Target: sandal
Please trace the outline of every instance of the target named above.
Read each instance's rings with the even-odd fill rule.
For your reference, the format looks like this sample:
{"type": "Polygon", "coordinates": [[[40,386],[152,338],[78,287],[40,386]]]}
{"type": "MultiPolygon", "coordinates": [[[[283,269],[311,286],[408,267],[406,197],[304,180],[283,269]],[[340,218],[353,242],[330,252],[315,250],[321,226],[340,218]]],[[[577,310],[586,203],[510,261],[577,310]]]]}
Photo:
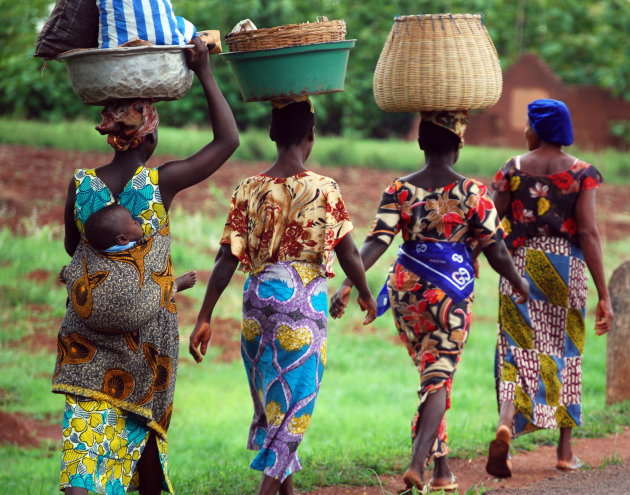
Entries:
{"type": "Polygon", "coordinates": [[[584,466],[584,462],[580,460],[577,456],[573,456],[573,458],[569,461],[558,460],[556,466],[556,470],[565,471],[574,471],[578,470],[584,466]]]}
{"type": "Polygon", "coordinates": [[[403,475],[403,480],[406,486],[407,490],[412,490],[410,489],[415,488],[422,494],[426,494],[428,490],[428,486],[424,484],[424,483],[417,474],[416,472],[408,468],[403,475]]]}
{"type": "Polygon", "coordinates": [[[486,471],[491,475],[497,478],[506,478],[511,477],[511,463],[509,459],[509,451],[510,447],[511,433],[507,426],[502,425],[497,430],[495,439],[490,442],[488,459],[486,467],[486,471]]]}
{"type": "Polygon", "coordinates": [[[430,491],[438,491],[442,490],[445,492],[450,492],[454,491],[458,488],[458,484],[455,477],[452,473],[450,478],[432,478],[429,483],[428,487],[430,491]]]}

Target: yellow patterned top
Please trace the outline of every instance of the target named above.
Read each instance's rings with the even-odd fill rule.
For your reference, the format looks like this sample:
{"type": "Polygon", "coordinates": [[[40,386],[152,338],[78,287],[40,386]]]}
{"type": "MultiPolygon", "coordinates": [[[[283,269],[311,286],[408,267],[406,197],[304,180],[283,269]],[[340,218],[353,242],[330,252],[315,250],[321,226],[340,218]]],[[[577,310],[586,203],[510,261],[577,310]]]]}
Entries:
{"type": "Polygon", "coordinates": [[[229,213],[220,244],[230,244],[232,253],[239,259],[243,271],[254,270],[266,264],[284,261],[302,261],[323,265],[328,276],[334,276],[332,268],[334,248],[341,238],[353,229],[337,184],[330,178],[308,171],[290,177],[276,178],[261,174],[247,178],[238,185],[232,197],[229,213]]]}

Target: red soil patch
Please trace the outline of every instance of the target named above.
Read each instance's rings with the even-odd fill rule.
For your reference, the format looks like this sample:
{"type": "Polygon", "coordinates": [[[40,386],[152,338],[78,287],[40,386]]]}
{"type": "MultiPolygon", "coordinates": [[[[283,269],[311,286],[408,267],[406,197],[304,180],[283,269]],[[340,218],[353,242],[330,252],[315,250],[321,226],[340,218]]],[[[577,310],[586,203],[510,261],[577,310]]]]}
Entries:
{"type": "MultiPolygon", "coordinates": [[[[504,480],[494,479],[485,472],[486,456],[470,459],[453,459],[448,462],[459,483],[458,493],[463,494],[475,486],[498,493],[512,494],[512,490],[529,486],[542,480],[557,478],[560,485],[562,477],[570,477],[573,473],[565,473],[555,470],[556,458],[555,446],[543,446],[534,451],[512,452],[513,474],[511,478],[504,480]]],[[[573,446],[574,453],[590,468],[594,469],[593,475],[597,474],[597,468],[614,459],[623,460],[625,466],[630,460],[630,428],[626,427],[623,433],[604,438],[579,439],[574,441],[573,446]]],[[[309,493],[311,495],[382,495],[384,491],[378,486],[357,487],[337,486],[322,488],[309,493]]],[[[404,487],[401,474],[394,476],[381,476],[381,483],[387,492],[395,493],[404,487]]],[[[576,494],[613,493],[605,490],[598,492],[580,491],[579,486],[575,486],[570,493],[576,494]]],[[[555,493],[552,491],[540,491],[534,490],[525,492],[534,494],[555,493]]],[[[426,481],[431,480],[431,471],[426,471],[425,476],[426,481]]]]}
{"type": "Polygon", "coordinates": [[[15,445],[21,447],[37,447],[42,439],[48,439],[61,441],[61,427],[60,425],[34,419],[24,414],[20,413],[11,414],[0,410],[0,443],[15,445]]]}

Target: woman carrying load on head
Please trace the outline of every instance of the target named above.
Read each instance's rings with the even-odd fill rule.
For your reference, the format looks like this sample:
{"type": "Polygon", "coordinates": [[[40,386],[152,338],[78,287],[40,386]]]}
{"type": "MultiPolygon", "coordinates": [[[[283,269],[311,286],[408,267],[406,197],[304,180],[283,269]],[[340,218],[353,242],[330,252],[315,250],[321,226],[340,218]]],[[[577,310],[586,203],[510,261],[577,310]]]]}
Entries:
{"type": "MultiPolygon", "coordinates": [[[[384,192],[372,228],[360,250],[364,266],[369,269],[386,250],[398,232],[402,232],[403,242],[396,261],[391,265],[386,283],[378,298],[380,315],[390,306],[397,330],[420,374],[419,405],[412,423],[412,460],[402,479],[409,488],[453,491],[457,488],[456,480],[448,465],[446,456],[448,452],[446,421],[446,412],[449,408],[452,380],[470,330],[474,277],[473,247],[482,250],[493,268],[508,280],[523,302],[528,296],[528,283],[518,274],[505,245],[497,213],[483,183],[458,174],[453,168],[458,158],[468,117],[466,112],[422,112],[418,140],[427,162],[421,170],[393,181],[384,192]],[[425,485],[424,469],[433,457],[434,461],[433,478],[425,485]]],[[[342,316],[353,283],[346,279],[332,299],[331,316],[342,316]]]]}
{"type": "Polygon", "coordinates": [[[506,242],[518,269],[527,279],[532,287],[530,300],[524,305],[517,302],[503,278],[500,282],[499,327],[495,366],[495,376],[500,417],[495,439],[491,442],[486,470],[495,477],[511,477],[509,446],[512,437],[541,428],[561,428],[557,449],[557,470],[577,470],[582,464],[573,453],[571,445],[572,428],[581,425],[581,364],[585,335],[585,311],[587,291],[586,267],[590,271],[598,293],[595,329],[597,336],[608,332],[613,321],[613,313],[605,279],[600,237],[596,221],[595,191],[603,179],[593,166],[563,152],[562,147],[573,143],[573,131],[569,110],[562,101],[541,99],[528,104],[528,123],[524,132],[530,152],[510,159],[497,174],[493,183],[495,203],[507,234],[506,242]]]}
{"type": "Polygon", "coordinates": [[[326,363],[327,335],[327,277],[333,276],[332,264],[335,253],[345,273],[359,289],[359,305],[368,312],[364,324],[371,322],[376,317],[376,304],[367,285],[363,266],[350,232],[353,228],[336,182],[307,169],[304,164],[314,145],[314,114],[310,100],[273,101],[270,137],[277,145],[277,159],[266,172],[245,179],[238,185],[233,195],[219,250],[195,328],[190,338],[190,353],[200,363],[211,338],[211,317],[216,304],[240,262],[242,270],[249,273],[243,292],[241,351],[248,378],[254,410],[247,447],[259,451],[249,467],[263,472],[258,495],[293,494],[292,474],[302,468],[297,450],[311,419],[326,363]]]}
{"type": "MultiPolygon", "coordinates": [[[[188,65],[196,74],[205,92],[214,134],[213,140],[190,158],[171,161],[150,170],[144,165],[156,148],[158,117],[152,104],[145,100],[112,102],[102,111],[103,121],[96,129],[108,136],[108,142],[115,150],[111,162],[98,168],[76,170],[69,186],[65,212],[65,249],[73,258],[65,272],[82,271],[82,279],[67,280],[72,302],[68,306],[58,337],[58,356],[53,379],[53,392],[66,394],[63,422],[63,447],[60,486],[68,495],[86,494],[88,490],[105,494],[123,493],[138,488],[142,494],[159,494],[162,490],[174,492],[167,474],[167,431],[172,413],[179,344],[176,307],[173,298],[173,273],[170,258],[169,209],[176,193],[206,179],[224,163],[238,146],[238,132],[232,113],[211,74],[207,46],[195,37],[194,47],[186,51],[188,65]],[[125,263],[133,265],[139,273],[145,269],[144,261],[158,243],[166,250],[164,271],[150,275],[161,293],[161,305],[156,314],[134,331],[107,333],[97,331],[83,321],[91,308],[91,291],[113,274],[89,271],[87,261],[90,249],[85,237],[84,226],[91,214],[111,204],[123,205],[142,225],[146,237],[126,252],[125,263]]],[[[105,256],[122,256],[123,252],[105,256]]]]}

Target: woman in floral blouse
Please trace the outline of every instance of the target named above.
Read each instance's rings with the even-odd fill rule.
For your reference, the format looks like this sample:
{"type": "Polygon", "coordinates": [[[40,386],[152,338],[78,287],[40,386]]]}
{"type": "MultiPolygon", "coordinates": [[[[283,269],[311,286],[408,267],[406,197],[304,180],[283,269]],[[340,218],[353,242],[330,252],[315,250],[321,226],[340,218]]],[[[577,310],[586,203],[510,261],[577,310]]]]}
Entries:
{"type": "Polygon", "coordinates": [[[530,152],[513,158],[498,172],[493,183],[495,204],[507,235],[506,242],[518,269],[532,285],[531,299],[525,304],[518,303],[504,278],[500,282],[499,327],[495,376],[500,416],[495,439],[490,444],[487,472],[497,477],[511,477],[509,446],[511,437],[541,428],[560,428],[556,469],[577,470],[582,464],[571,450],[572,428],[581,424],[581,362],[585,336],[585,310],[587,291],[586,266],[592,275],[598,294],[595,329],[598,336],[609,331],[613,315],[605,280],[600,239],[596,222],[595,191],[603,179],[595,167],[563,152],[561,148],[574,142],[569,109],[558,100],[542,99],[528,104],[528,123],[525,134],[530,152]]]}
{"type": "MultiPolygon", "coordinates": [[[[425,154],[426,163],[422,170],[393,181],[384,192],[373,226],[360,251],[364,265],[368,269],[383,254],[398,232],[402,232],[403,243],[378,300],[380,315],[390,305],[399,334],[420,373],[419,405],[412,423],[413,450],[411,464],[403,476],[406,486],[425,489],[424,474],[425,465],[435,456],[435,469],[428,487],[433,490],[455,490],[457,484],[447,462],[446,410],[450,407],[450,395],[452,380],[470,329],[475,271],[472,255],[475,246],[483,251],[492,267],[511,282],[523,301],[528,297],[528,284],[517,272],[503,241],[503,234],[495,208],[482,183],[455,173],[453,167],[458,158],[467,119],[466,112],[423,112],[419,130],[419,143],[425,154]]],[[[353,283],[346,279],[334,297],[330,312],[334,318],[342,315],[353,283]]]]}
{"type": "Polygon", "coordinates": [[[263,473],[258,494],[293,494],[292,473],[302,468],[297,450],[310,421],[326,363],[327,277],[333,276],[333,252],[337,254],[342,269],[359,289],[359,304],[368,312],[364,324],[370,323],[376,316],[376,303],[369,290],[359,254],[350,234],[352,226],[337,184],[331,179],[308,170],[304,166],[314,143],[314,116],[310,102],[306,101],[274,102],[270,136],[277,144],[278,156],[275,163],[264,173],[244,179],[234,192],[218,255],[209,281],[206,295],[190,340],[190,352],[199,363],[205,353],[211,336],[210,321],[216,302],[229,282],[239,262],[242,270],[250,274],[244,286],[241,349],[254,405],[254,413],[247,448],[260,451],[250,465],[263,473]]]}

